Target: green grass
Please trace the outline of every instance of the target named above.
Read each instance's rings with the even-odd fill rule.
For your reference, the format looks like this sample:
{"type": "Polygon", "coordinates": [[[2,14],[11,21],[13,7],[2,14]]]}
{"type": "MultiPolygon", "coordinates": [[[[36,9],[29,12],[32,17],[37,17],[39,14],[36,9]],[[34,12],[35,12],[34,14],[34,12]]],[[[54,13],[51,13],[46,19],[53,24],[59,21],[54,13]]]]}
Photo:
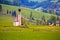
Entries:
{"type": "Polygon", "coordinates": [[[60,33],[58,32],[0,32],[0,40],[60,40],[60,33]]]}
{"type": "Polygon", "coordinates": [[[30,23],[29,28],[24,28],[16,27],[11,24],[13,24],[12,20],[13,22],[13,19],[10,15],[9,17],[4,15],[3,15],[1,16],[0,17],[0,40],[60,40],[60,27],[58,27],[52,26],[54,27],[50,26],[39,26],[31,24],[30,23]]]}

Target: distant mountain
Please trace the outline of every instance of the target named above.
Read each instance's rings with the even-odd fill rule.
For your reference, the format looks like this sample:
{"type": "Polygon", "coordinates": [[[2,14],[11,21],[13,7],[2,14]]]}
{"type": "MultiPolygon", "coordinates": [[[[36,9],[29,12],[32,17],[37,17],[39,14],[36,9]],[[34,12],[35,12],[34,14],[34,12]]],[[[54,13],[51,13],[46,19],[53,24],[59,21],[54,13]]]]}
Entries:
{"type": "Polygon", "coordinates": [[[0,3],[5,4],[13,5],[18,6],[22,6],[34,9],[40,7],[46,8],[51,7],[51,8],[55,7],[56,3],[60,2],[60,0],[56,2],[56,0],[52,1],[54,0],[29,0],[31,1],[27,0],[0,0],[0,3]],[[49,6],[52,5],[53,5],[53,7],[49,6]],[[55,3],[54,4],[54,2],[55,2],[55,3]]]}

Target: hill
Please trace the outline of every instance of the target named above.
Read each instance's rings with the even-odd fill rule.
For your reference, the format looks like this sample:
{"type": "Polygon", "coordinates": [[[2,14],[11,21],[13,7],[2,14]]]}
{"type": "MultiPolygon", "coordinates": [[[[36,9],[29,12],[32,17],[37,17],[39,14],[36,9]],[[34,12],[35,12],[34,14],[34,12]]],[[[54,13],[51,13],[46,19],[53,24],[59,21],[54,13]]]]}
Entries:
{"type": "MultiPolygon", "coordinates": [[[[22,12],[22,16],[26,18],[30,18],[30,15],[32,11],[32,15],[34,19],[42,20],[41,19],[43,15],[44,15],[47,20],[51,17],[52,14],[41,12],[37,11],[27,8],[15,6],[13,6],[2,4],[2,13],[5,14],[7,13],[7,10],[13,12],[11,11],[16,11],[17,14],[18,12],[18,8],[21,8],[22,12]]],[[[54,16],[56,16],[55,14],[54,16]]]]}

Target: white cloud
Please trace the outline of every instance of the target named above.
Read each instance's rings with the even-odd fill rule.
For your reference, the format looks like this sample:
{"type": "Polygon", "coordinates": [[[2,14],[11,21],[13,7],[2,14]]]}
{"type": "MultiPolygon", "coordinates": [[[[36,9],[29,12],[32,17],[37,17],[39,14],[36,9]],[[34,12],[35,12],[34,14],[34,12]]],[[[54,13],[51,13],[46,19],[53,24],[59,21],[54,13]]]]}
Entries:
{"type": "Polygon", "coordinates": [[[58,2],[60,0],[53,0],[50,2],[58,2]]]}
{"type": "Polygon", "coordinates": [[[34,1],[37,2],[35,1],[39,2],[48,1],[46,0],[29,0],[30,3],[30,1],[34,1]]]}

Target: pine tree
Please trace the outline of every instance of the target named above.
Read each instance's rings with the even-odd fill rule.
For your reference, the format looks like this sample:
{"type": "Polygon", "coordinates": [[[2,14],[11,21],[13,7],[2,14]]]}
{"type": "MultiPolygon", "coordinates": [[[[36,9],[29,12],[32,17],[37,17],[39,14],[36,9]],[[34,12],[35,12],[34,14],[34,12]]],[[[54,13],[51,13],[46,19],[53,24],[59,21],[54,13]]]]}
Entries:
{"type": "Polygon", "coordinates": [[[60,20],[59,16],[57,16],[57,20],[60,20]]]}
{"type": "Polygon", "coordinates": [[[2,11],[2,5],[0,5],[0,15],[2,11]]]}
{"type": "Polygon", "coordinates": [[[46,20],[44,14],[42,17],[42,24],[45,25],[46,24],[46,20]]]}
{"type": "Polygon", "coordinates": [[[12,11],[12,16],[15,17],[16,17],[16,11],[14,11],[13,13],[12,11]]]}
{"type": "Polygon", "coordinates": [[[32,20],[32,11],[30,14],[30,20],[32,20]]]}
{"type": "Polygon", "coordinates": [[[42,19],[44,22],[45,20],[45,16],[43,14],[42,19]]]}

